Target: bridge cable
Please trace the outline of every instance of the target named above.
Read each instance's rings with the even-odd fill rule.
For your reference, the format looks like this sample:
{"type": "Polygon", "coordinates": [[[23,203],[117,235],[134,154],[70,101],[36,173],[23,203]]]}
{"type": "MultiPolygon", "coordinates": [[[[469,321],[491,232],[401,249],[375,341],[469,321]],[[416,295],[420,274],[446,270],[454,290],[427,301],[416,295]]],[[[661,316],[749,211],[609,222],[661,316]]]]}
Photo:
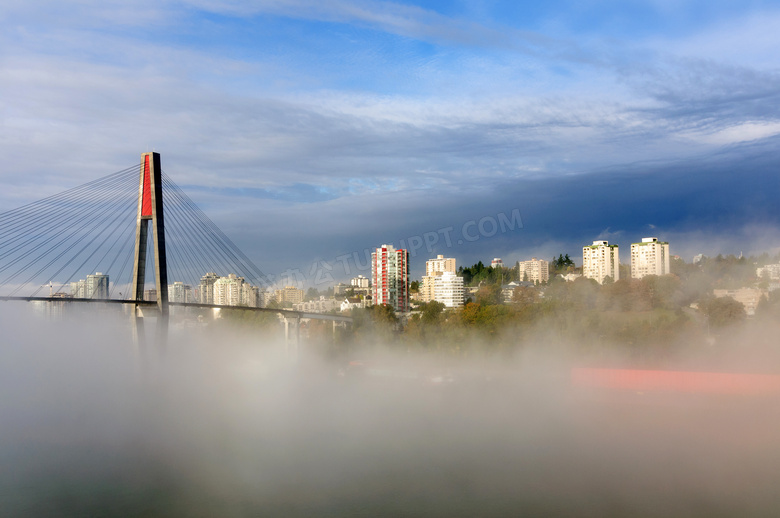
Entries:
{"type": "MultiPolygon", "coordinates": [[[[120,202],[108,205],[101,210],[92,212],[92,217],[85,218],[82,224],[75,228],[49,248],[32,260],[3,281],[0,286],[4,286],[9,282],[17,277],[21,272],[26,270],[48,255],[89,226],[93,225],[90,231],[94,230],[103,220],[103,218],[112,208],[125,206],[127,204],[126,200],[120,199],[120,202]]],[[[86,238],[88,234],[83,234],[76,241],[72,243],[63,250],[53,259],[39,270],[24,283],[13,290],[12,294],[16,293],[33,279],[41,273],[86,238]]],[[[38,251],[42,247],[66,233],[67,229],[57,232],[48,240],[38,244],[17,259],[23,259],[38,251]]],[[[6,270],[8,265],[0,269],[0,271],[6,270]]],[[[76,256],[77,256],[84,250],[82,249],[76,256]]],[[[72,262],[75,256],[68,263],[72,262]]]]}
{"type": "Polygon", "coordinates": [[[234,264],[239,265],[244,274],[251,280],[262,281],[262,284],[269,285],[265,275],[243,253],[205,214],[167,175],[163,175],[163,179],[168,182],[178,199],[186,205],[201,225],[204,230],[210,230],[207,234],[214,240],[221,243],[231,257],[234,264]],[[258,275],[255,275],[252,271],[253,268],[258,275]],[[242,260],[235,256],[240,256],[242,260]]]}

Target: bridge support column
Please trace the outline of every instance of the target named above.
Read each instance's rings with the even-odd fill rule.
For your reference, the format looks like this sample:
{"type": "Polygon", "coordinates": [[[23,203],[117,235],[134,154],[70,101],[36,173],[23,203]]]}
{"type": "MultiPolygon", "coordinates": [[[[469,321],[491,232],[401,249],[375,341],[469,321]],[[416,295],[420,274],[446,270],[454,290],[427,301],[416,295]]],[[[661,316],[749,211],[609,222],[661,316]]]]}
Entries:
{"type": "Polygon", "coordinates": [[[300,317],[296,317],[284,316],[285,332],[285,347],[288,356],[293,356],[297,357],[299,351],[300,331],[300,317]]]}
{"type": "MultiPolygon", "coordinates": [[[[137,222],[134,262],[132,296],[135,301],[143,300],[144,294],[149,225],[151,221],[153,243],[155,288],[157,293],[157,318],[156,339],[158,346],[164,346],[167,340],[169,311],[168,296],[167,263],[165,245],[163,199],[160,158],[159,153],[142,153],[139,184],[137,222]]],[[[135,322],[134,330],[138,344],[142,345],[145,340],[143,321],[143,314],[139,306],[135,304],[133,318],[135,322]]]]}

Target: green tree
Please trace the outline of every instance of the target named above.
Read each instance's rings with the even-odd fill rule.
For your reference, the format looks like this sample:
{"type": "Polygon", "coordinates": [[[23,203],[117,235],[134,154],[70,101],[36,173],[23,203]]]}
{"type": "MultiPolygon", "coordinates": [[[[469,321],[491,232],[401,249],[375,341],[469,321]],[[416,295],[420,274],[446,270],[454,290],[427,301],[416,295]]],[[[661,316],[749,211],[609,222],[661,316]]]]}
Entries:
{"type": "Polygon", "coordinates": [[[421,305],[421,321],[426,324],[440,324],[443,320],[443,313],[446,306],[442,303],[438,301],[432,301],[421,305]]]}
{"type": "Polygon", "coordinates": [[[365,308],[353,310],[352,314],[353,320],[353,334],[357,342],[364,344],[374,344],[389,343],[395,341],[399,327],[399,322],[393,307],[388,305],[373,305],[365,308]]]}
{"type": "Polygon", "coordinates": [[[273,297],[266,303],[265,307],[271,309],[280,309],[284,306],[274,297],[273,297]]]}
{"type": "Polygon", "coordinates": [[[252,330],[281,328],[280,322],[276,313],[264,311],[259,311],[247,309],[235,309],[231,308],[221,308],[219,314],[219,318],[216,322],[218,327],[224,326],[228,326],[249,331],[252,330]]]}
{"type": "Polygon", "coordinates": [[[629,264],[621,263],[618,266],[618,275],[619,279],[624,279],[626,280],[631,279],[631,269],[629,264]]]}
{"type": "Polygon", "coordinates": [[[319,300],[319,295],[320,295],[317,289],[313,287],[309,287],[305,295],[305,301],[319,300]]]}
{"type": "Polygon", "coordinates": [[[570,258],[568,254],[559,254],[558,258],[553,258],[550,264],[552,272],[550,273],[558,274],[565,273],[571,270],[575,267],[574,261],[570,258]]]}

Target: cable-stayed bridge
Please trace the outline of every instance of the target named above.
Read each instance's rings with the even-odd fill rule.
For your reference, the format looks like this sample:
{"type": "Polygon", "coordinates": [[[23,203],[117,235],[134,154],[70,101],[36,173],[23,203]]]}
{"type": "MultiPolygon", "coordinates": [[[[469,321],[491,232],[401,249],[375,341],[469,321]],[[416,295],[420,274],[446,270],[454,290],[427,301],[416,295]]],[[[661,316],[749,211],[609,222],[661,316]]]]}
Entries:
{"type": "Polygon", "coordinates": [[[298,325],[305,318],[345,322],[352,322],[350,317],[277,309],[253,307],[259,290],[265,291],[271,284],[261,270],[206,215],[161,168],[159,153],[143,153],[140,163],[63,192],[0,214],[0,300],[51,301],[82,303],[132,304],[137,336],[143,336],[143,315],[152,309],[157,321],[157,338],[164,342],[167,333],[169,306],[177,306],[272,311],[283,316],[288,337],[291,329],[296,340],[298,325]],[[215,278],[234,274],[237,284],[242,277],[247,286],[241,294],[232,293],[235,305],[216,304],[212,297],[199,296],[196,301],[168,300],[168,285],[198,287],[203,277],[210,275],[215,278]],[[155,300],[150,300],[152,288],[155,292],[155,300]],[[152,272],[148,282],[146,271],[152,272]]]}

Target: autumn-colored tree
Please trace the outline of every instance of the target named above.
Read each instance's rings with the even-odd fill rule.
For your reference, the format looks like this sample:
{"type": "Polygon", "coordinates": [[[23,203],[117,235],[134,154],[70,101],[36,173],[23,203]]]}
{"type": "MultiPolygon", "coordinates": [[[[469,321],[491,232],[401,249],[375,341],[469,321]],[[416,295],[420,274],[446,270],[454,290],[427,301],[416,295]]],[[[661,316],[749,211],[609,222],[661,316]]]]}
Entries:
{"type": "Polygon", "coordinates": [[[488,284],[480,287],[476,294],[477,302],[482,305],[487,305],[502,304],[502,288],[500,284],[488,284]]]}
{"type": "Polygon", "coordinates": [[[730,297],[712,297],[702,300],[699,304],[701,311],[708,319],[709,325],[714,328],[721,328],[733,325],[742,322],[746,319],[746,312],[743,304],[730,297]]]}
{"type": "Polygon", "coordinates": [[[513,302],[521,307],[536,303],[539,299],[539,289],[532,287],[517,286],[513,292],[513,302]]]}

